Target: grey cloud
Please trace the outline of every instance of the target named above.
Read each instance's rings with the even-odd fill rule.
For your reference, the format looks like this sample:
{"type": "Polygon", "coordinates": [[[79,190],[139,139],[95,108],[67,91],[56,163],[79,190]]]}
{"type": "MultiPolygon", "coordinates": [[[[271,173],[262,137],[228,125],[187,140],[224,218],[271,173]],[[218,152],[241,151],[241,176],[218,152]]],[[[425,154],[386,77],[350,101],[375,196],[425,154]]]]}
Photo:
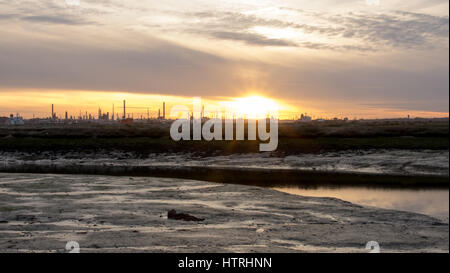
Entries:
{"type": "MultiPolygon", "coordinates": [[[[83,4],[74,8],[69,7],[64,0],[59,0],[55,1],[7,1],[7,3],[0,3],[0,10],[8,11],[11,14],[6,14],[6,19],[17,19],[16,23],[21,21],[22,22],[62,25],[75,25],[94,24],[104,12],[97,9],[90,8],[90,7],[83,4]]],[[[0,20],[5,16],[0,15],[0,20]]]]}
{"type": "Polygon", "coordinates": [[[321,24],[316,26],[305,22],[291,22],[280,20],[267,19],[235,12],[210,12],[206,11],[194,13],[187,13],[183,15],[199,19],[195,24],[185,26],[188,31],[215,37],[221,39],[229,39],[245,41],[250,44],[264,46],[268,45],[273,46],[293,46],[294,42],[286,40],[268,41],[261,35],[257,37],[248,33],[253,26],[264,26],[280,28],[289,27],[300,30],[306,33],[324,36],[331,40],[326,44],[319,44],[306,41],[297,45],[314,49],[325,49],[368,50],[373,50],[381,46],[388,46],[400,48],[427,48],[435,46],[439,46],[436,41],[443,43],[449,36],[449,18],[417,13],[399,11],[383,14],[362,14],[350,13],[338,15],[324,13],[308,12],[301,10],[296,10],[299,14],[303,13],[321,24]],[[364,46],[336,45],[333,40],[341,37],[353,39],[356,44],[364,44],[364,46]]]}
{"type": "MultiPolygon", "coordinates": [[[[152,12],[169,13],[184,19],[182,24],[176,25],[151,25],[147,27],[180,32],[184,31],[226,40],[242,41],[257,46],[294,46],[294,41],[270,39],[259,34],[252,35],[251,27],[264,26],[280,28],[289,27],[329,39],[326,43],[318,44],[312,41],[297,42],[297,46],[320,50],[337,49],[362,51],[373,50],[385,46],[399,48],[427,49],[433,47],[448,47],[449,27],[449,17],[445,17],[404,11],[395,11],[378,14],[367,11],[352,13],[335,14],[329,11],[322,12],[283,7],[279,7],[280,10],[290,10],[299,13],[298,19],[290,21],[285,20],[285,18],[269,19],[255,15],[225,10],[201,10],[197,12],[170,11],[153,10],[147,5],[129,5],[121,1],[103,1],[95,1],[108,9],[97,9],[88,5],[80,5],[80,16],[72,17],[66,6],[64,1],[10,1],[3,7],[9,7],[11,13],[27,14],[22,19],[31,22],[37,22],[49,24],[57,24],[74,25],[92,23],[102,24],[102,13],[107,13],[112,16],[117,16],[120,10],[134,10],[139,14],[152,15],[152,12]],[[338,45],[344,37],[352,45],[338,45]],[[304,18],[312,18],[311,22],[304,18]]],[[[425,7],[446,2],[441,0],[431,0],[427,1],[420,1],[419,5],[425,7]]],[[[12,19],[12,15],[0,15],[0,19],[12,19]]]]}
{"type": "Polygon", "coordinates": [[[258,26],[262,26],[278,28],[290,27],[295,29],[302,30],[309,33],[316,32],[321,34],[336,35],[343,31],[343,28],[320,27],[303,24],[299,24],[277,20],[260,18],[254,15],[249,15],[233,12],[199,12],[195,13],[189,13],[184,15],[207,20],[192,27],[193,28],[186,31],[225,40],[232,40],[245,42],[250,45],[263,46],[278,46],[301,47],[312,49],[347,50],[351,50],[366,51],[372,49],[367,47],[344,45],[337,45],[321,43],[305,42],[298,43],[284,39],[272,39],[260,34],[249,32],[251,28],[258,26]],[[209,29],[205,32],[203,29],[209,29]]]}
{"type": "Polygon", "coordinates": [[[399,101],[395,103],[388,103],[390,102],[382,103],[364,103],[360,105],[370,108],[381,109],[404,110],[428,111],[449,112],[449,105],[437,100],[432,100],[428,101],[428,104],[424,104],[416,101],[410,101],[404,100],[406,101],[399,101]]]}
{"type": "Polygon", "coordinates": [[[298,46],[309,49],[324,50],[345,51],[357,51],[364,52],[373,51],[371,52],[377,51],[376,49],[372,47],[368,47],[352,45],[336,45],[328,43],[320,43],[306,42],[302,42],[296,45],[298,46]]]}
{"type": "Polygon", "coordinates": [[[262,35],[251,33],[228,32],[221,31],[223,32],[207,32],[212,37],[226,40],[230,40],[241,41],[251,45],[274,46],[296,46],[296,44],[292,42],[286,40],[276,39],[269,39],[262,35]]]}
{"type": "Polygon", "coordinates": [[[17,18],[20,15],[14,14],[0,14],[0,20],[8,20],[17,18]]]}
{"type": "Polygon", "coordinates": [[[339,35],[347,29],[343,28],[321,27],[304,24],[296,24],[292,22],[287,22],[279,20],[271,20],[260,18],[254,15],[248,15],[232,12],[198,12],[185,14],[186,15],[207,20],[186,31],[225,40],[232,40],[245,42],[250,45],[263,46],[279,46],[300,47],[319,50],[323,49],[343,51],[345,50],[366,51],[374,51],[374,48],[367,46],[345,45],[339,45],[328,43],[316,43],[307,41],[298,43],[284,39],[272,39],[260,34],[248,32],[252,27],[261,26],[273,27],[278,28],[289,27],[311,33],[315,32],[324,35],[339,35]],[[208,31],[202,30],[207,28],[208,31]]]}
{"type": "MultiPolygon", "coordinates": [[[[286,98],[295,99],[322,99],[327,102],[330,98],[348,101],[382,101],[392,105],[406,101],[411,102],[409,109],[417,109],[427,107],[433,111],[448,111],[449,88],[448,67],[448,62],[433,68],[410,69],[394,68],[387,65],[377,66],[361,63],[342,63],[330,61],[324,64],[310,64],[306,67],[290,68],[273,67],[270,72],[272,83],[277,86],[277,90],[283,90],[283,94],[286,98]]],[[[441,58],[449,58],[448,53],[441,58]]]]}
{"type": "Polygon", "coordinates": [[[39,15],[35,16],[27,16],[20,18],[23,20],[31,22],[45,23],[56,24],[73,25],[77,25],[85,23],[86,22],[72,18],[71,18],[64,16],[56,16],[42,15],[39,15]]]}
{"type": "Polygon", "coordinates": [[[271,20],[260,18],[256,16],[233,12],[199,12],[195,13],[185,13],[184,16],[192,17],[204,20],[200,23],[189,25],[189,29],[183,29],[183,31],[225,40],[231,40],[244,42],[250,45],[265,46],[297,46],[294,42],[281,39],[272,39],[260,34],[250,32],[250,28],[257,26],[284,27],[297,27],[295,24],[278,20],[271,20]]]}
{"type": "Polygon", "coordinates": [[[289,22],[281,21],[283,20],[266,19],[252,15],[248,15],[236,12],[199,12],[195,13],[186,13],[185,15],[205,20],[206,19],[207,21],[201,24],[205,26],[208,26],[216,28],[223,28],[239,30],[244,30],[256,26],[286,27],[296,27],[296,24],[289,22]]]}
{"type": "Polygon", "coordinates": [[[375,46],[380,45],[386,45],[403,48],[422,48],[431,47],[436,39],[448,39],[449,33],[449,18],[422,14],[397,11],[391,14],[378,14],[374,15],[366,14],[357,14],[351,13],[344,15],[324,17],[331,24],[338,24],[339,28],[319,28],[303,25],[302,29],[310,33],[319,33],[331,37],[342,37],[358,39],[375,46]]]}
{"type": "Polygon", "coordinates": [[[133,92],[143,92],[179,95],[195,94],[203,96],[215,92],[222,92],[228,89],[233,89],[233,85],[238,83],[239,79],[234,76],[232,63],[226,60],[216,56],[158,41],[148,41],[153,47],[145,49],[120,48],[116,49],[100,48],[76,45],[69,42],[61,43],[57,45],[47,41],[34,41],[32,46],[28,44],[0,44],[0,77],[1,87],[69,89],[76,90],[113,90],[133,92]]]}

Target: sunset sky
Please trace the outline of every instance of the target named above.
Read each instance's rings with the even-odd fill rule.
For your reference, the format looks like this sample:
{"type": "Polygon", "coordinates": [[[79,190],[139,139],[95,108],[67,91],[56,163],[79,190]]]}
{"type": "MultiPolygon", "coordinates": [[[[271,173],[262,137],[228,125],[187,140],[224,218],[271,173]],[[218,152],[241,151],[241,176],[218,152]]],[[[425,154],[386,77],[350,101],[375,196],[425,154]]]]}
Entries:
{"type": "Polygon", "coordinates": [[[151,107],[154,113],[164,99],[168,104],[189,103],[194,95],[211,102],[255,95],[271,98],[279,104],[286,119],[297,113],[306,112],[316,117],[329,117],[370,118],[416,116],[429,117],[449,117],[449,2],[438,0],[330,0],[314,1],[288,0],[220,1],[204,0],[182,1],[152,1],[134,0],[94,1],[80,0],[80,5],[73,5],[74,0],[40,1],[20,1],[0,1],[0,117],[18,112],[25,116],[49,116],[50,103],[55,103],[60,116],[66,109],[73,114],[86,110],[95,113],[99,106],[110,112],[113,103],[119,108],[122,100],[127,99],[130,105],[138,107],[151,107]]]}

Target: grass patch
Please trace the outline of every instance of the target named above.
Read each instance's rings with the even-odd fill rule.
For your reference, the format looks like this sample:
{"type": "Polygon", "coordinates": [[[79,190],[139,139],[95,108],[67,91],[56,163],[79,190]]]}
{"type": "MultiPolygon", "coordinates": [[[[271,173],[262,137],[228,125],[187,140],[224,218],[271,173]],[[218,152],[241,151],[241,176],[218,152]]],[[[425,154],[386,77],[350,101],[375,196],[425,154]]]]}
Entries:
{"type": "MultiPolygon", "coordinates": [[[[83,138],[79,139],[63,138],[43,138],[29,137],[23,138],[12,137],[0,139],[0,151],[19,151],[34,152],[57,151],[76,151],[88,154],[100,151],[117,151],[132,152],[138,155],[146,156],[149,153],[170,153],[185,152],[196,153],[202,155],[215,155],[239,153],[252,153],[259,152],[259,141],[182,141],[176,142],[168,138],[157,138],[139,137],[131,138],[127,137],[115,138],[83,138]]],[[[333,151],[375,149],[404,149],[413,150],[418,149],[445,150],[449,150],[449,142],[448,138],[440,137],[391,137],[349,138],[322,137],[318,138],[280,138],[276,153],[290,154],[299,153],[316,153],[333,151]]]]}

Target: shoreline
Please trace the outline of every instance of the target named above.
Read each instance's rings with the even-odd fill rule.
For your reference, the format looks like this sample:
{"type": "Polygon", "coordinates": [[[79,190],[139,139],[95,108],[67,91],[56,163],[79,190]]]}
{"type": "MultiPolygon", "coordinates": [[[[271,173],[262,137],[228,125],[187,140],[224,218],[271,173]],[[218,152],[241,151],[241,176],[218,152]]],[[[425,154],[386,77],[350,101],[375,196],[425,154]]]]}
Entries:
{"type": "Polygon", "coordinates": [[[76,174],[122,176],[139,176],[188,179],[220,183],[226,183],[270,187],[285,185],[295,185],[307,187],[328,186],[326,187],[355,186],[389,188],[420,189],[448,189],[450,184],[449,176],[440,175],[420,175],[380,174],[356,172],[321,171],[294,169],[235,168],[231,167],[191,166],[150,166],[128,165],[97,165],[75,164],[70,165],[60,164],[29,164],[25,163],[18,165],[0,165],[0,173],[30,173],[53,174],[76,174]]]}

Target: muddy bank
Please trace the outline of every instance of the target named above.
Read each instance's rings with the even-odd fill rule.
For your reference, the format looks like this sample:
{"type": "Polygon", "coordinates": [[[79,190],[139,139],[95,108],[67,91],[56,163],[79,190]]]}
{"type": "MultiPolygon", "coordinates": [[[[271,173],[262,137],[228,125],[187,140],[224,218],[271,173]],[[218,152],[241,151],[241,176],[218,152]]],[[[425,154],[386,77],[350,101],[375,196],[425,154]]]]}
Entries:
{"type": "Polygon", "coordinates": [[[450,183],[448,177],[448,151],[433,151],[429,150],[419,151],[398,150],[394,151],[372,151],[326,153],[317,155],[307,154],[301,154],[283,157],[274,156],[269,153],[207,157],[184,153],[174,154],[147,154],[145,158],[136,158],[134,153],[115,152],[111,151],[92,154],[74,152],[62,154],[19,152],[14,153],[0,152],[0,172],[80,174],[124,175],[182,178],[224,183],[234,183],[263,186],[300,185],[307,187],[326,186],[358,186],[381,187],[448,188],[450,183]]]}
{"type": "Polygon", "coordinates": [[[0,173],[0,252],[64,252],[67,241],[78,241],[81,252],[284,252],[365,252],[365,243],[374,240],[380,244],[382,252],[448,252],[448,225],[427,215],[365,207],[333,198],[301,197],[259,187],[229,184],[220,184],[181,179],[79,175],[33,174],[16,174],[0,173]],[[199,222],[192,222],[167,219],[167,212],[171,208],[180,213],[186,213],[206,220],[199,222]]]}
{"type": "Polygon", "coordinates": [[[82,174],[128,176],[145,176],[190,179],[223,183],[230,183],[270,187],[288,185],[294,185],[306,187],[329,186],[327,187],[348,186],[357,186],[391,188],[406,188],[404,187],[427,189],[425,188],[448,189],[449,185],[449,176],[418,175],[414,176],[345,172],[319,171],[302,170],[290,169],[292,170],[280,169],[275,170],[256,168],[244,168],[240,169],[223,167],[179,166],[181,167],[167,166],[131,166],[85,165],[59,165],[55,164],[47,165],[25,164],[17,165],[0,165],[0,172],[20,173],[69,174],[82,174]]]}

